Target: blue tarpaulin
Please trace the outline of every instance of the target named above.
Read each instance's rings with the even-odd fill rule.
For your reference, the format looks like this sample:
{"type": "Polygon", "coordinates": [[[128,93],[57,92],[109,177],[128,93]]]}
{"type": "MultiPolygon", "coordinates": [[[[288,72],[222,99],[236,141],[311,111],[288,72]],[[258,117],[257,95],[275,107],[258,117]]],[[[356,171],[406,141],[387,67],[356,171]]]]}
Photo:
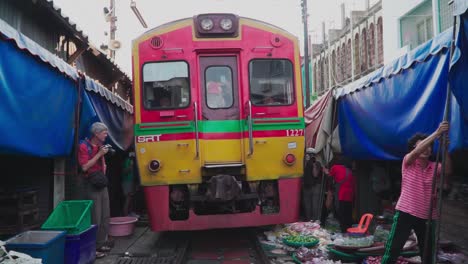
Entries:
{"type": "Polygon", "coordinates": [[[74,81],[27,53],[17,48],[14,42],[0,39],[0,118],[1,122],[0,129],[0,152],[32,155],[42,157],[65,156],[71,153],[74,134],[74,116],[77,99],[77,87],[74,81]]]}
{"type": "Polygon", "coordinates": [[[80,138],[90,137],[89,130],[92,123],[97,121],[102,122],[108,126],[108,139],[111,144],[122,150],[126,150],[132,142],[133,136],[131,127],[133,120],[128,110],[133,111],[133,108],[127,103],[120,98],[115,96],[101,85],[88,77],[86,77],[85,85],[86,89],[83,94],[80,130],[80,138]]]}
{"type": "MultiPolygon", "coordinates": [[[[394,160],[401,159],[407,151],[407,141],[415,132],[430,133],[434,131],[443,118],[446,96],[449,68],[449,52],[452,30],[450,29],[393,62],[336,92],[334,97],[338,99],[338,117],[340,133],[340,141],[344,155],[359,159],[379,159],[394,160]]],[[[466,140],[467,122],[463,118],[458,101],[454,99],[451,102],[451,115],[450,150],[468,146],[466,140]]],[[[465,65],[452,74],[460,79],[465,78],[468,67],[465,65]],[[465,71],[465,75],[460,73],[465,71]]],[[[467,89],[459,94],[467,95],[467,89]]]]}
{"type": "Polygon", "coordinates": [[[460,105],[463,117],[466,123],[468,123],[468,82],[467,78],[468,68],[468,12],[460,17],[459,29],[456,41],[456,49],[454,53],[455,55],[454,57],[455,59],[452,65],[449,75],[451,87],[453,93],[457,99],[457,101],[460,105]]]}
{"type": "Polygon", "coordinates": [[[75,109],[78,98],[78,84],[87,89],[81,93],[82,102],[80,112],[79,129],[79,135],[85,135],[93,121],[104,121],[108,127],[111,140],[119,148],[126,149],[131,141],[131,114],[133,110],[132,106],[95,81],[87,77],[79,76],[77,70],[33,41],[0,20],[0,122],[0,153],[48,157],[66,156],[70,155],[74,141],[75,125],[75,109]]]}

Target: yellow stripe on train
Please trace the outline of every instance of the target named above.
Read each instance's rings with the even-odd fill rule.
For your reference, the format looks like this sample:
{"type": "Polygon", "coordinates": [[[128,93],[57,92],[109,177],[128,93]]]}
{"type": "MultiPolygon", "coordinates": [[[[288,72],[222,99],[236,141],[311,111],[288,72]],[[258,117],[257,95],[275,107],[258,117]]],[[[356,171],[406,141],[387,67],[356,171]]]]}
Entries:
{"type": "Polygon", "coordinates": [[[249,142],[248,138],[241,140],[236,139],[228,140],[200,140],[200,154],[198,158],[196,156],[196,140],[181,140],[141,143],[137,143],[136,147],[141,181],[141,185],[145,186],[175,184],[180,184],[201,183],[202,180],[201,169],[205,162],[214,162],[219,161],[220,163],[229,161],[234,162],[236,157],[236,153],[242,153],[239,162],[245,164],[246,168],[246,177],[248,181],[301,177],[303,173],[304,137],[270,137],[268,138],[255,138],[253,141],[254,145],[253,154],[249,156],[249,142]],[[156,172],[150,172],[148,166],[152,160],[158,160],[161,164],[161,168],[156,172]],[[294,154],[296,161],[292,166],[285,164],[284,159],[287,154],[294,154]],[[210,149],[210,153],[205,154],[204,149],[210,149]],[[216,151],[213,151],[213,146],[216,146],[216,151]],[[243,152],[239,150],[239,146],[242,148],[243,152]]]}

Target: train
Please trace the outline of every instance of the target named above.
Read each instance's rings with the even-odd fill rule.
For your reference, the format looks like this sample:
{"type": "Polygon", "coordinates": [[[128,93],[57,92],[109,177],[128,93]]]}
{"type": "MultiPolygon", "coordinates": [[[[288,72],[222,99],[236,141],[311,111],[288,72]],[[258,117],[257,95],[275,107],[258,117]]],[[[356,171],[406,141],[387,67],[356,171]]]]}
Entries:
{"type": "Polygon", "coordinates": [[[305,127],[301,75],[301,59],[297,37],[283,29],[265,22],[228,13],[207,13],[171,22],[151,29],[135,39],[132,44],[132,61],[134,104],[134,130],[136,159],[140,180],[144,193],[151,229],[155,231],[198,230],[272,225],[297,221],[299,217],[301,185],[305,147],[304,133],[305,127]]]}

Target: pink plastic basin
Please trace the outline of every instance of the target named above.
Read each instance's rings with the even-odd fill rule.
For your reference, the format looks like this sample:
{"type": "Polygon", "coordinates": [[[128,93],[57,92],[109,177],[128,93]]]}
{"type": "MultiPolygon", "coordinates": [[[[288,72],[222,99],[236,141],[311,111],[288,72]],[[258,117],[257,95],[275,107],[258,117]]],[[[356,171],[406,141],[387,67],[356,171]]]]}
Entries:
{"type": "Polygon", "coordinates": [[[109,231],[109,235],[112,236],[118,237],[119,236],[126,236],[131,235],[134,231],[135,225],[135,221],[136,223],[138,219],[136,217],[132,217],[128,216],[129,217],[116,217],[110,218],[109,231]]]}

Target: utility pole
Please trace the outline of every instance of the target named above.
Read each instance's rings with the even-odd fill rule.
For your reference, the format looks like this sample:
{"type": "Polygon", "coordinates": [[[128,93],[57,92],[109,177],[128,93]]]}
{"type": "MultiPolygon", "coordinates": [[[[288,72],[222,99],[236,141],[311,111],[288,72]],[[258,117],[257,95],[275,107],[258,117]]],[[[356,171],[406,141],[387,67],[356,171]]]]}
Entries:
{"type": "Polygon", "coordinates": [[[352,11],[351,9],[350,16],[350,25],[351,43],[351,71],[352,79],[350,80],[354,81],[355,75],[355,56],[354,52],[355,48],[354,49],[355,42],[354,44],[353,26],[353,16],[352,11]]]}
{"type": "MultiPolygon", "coordinates": [[[[116,7],[115,4],[115,0],[110,0],[110,33],[110,37],[109,46],[115,39],[115,33],[117,29],[116,24],[117,23],[115,23],[117,19],[115,15],[115,11],[116,7]]],[[[112,59],[115,59],[115,50],[109,48],[109,54],[112,59]]]]}
{"type": "MultiPolygon", "coordinates": [[[[330,39],[330,31],[331,27],[329,23],[329,27],[328,31],[329,31],[327,40],[328,46],[327,44],[328,56],[328,66],[329,76],[328,74],[329,80],[329,88],[330,90],[333,86],[333,81],[334,79],[332,75],[333,71],[332,70],[332,49],[330,39]]],[[[334,64],[333,67],[335,66],[334,64]]]]}
{"type": "Polygon", "coordinates": [[[307,4],[307,0],[301,0],[302,14],[302,21],[304,25],[304,70],[305,76],[306,98],[306,107],[307,109],[310,105],[310,76],[309,69],[310,71],[309,64],[309,51],[308,44],[309,46],[308,39],[309,39],[308,34],[308,17],[307,4]]]}

